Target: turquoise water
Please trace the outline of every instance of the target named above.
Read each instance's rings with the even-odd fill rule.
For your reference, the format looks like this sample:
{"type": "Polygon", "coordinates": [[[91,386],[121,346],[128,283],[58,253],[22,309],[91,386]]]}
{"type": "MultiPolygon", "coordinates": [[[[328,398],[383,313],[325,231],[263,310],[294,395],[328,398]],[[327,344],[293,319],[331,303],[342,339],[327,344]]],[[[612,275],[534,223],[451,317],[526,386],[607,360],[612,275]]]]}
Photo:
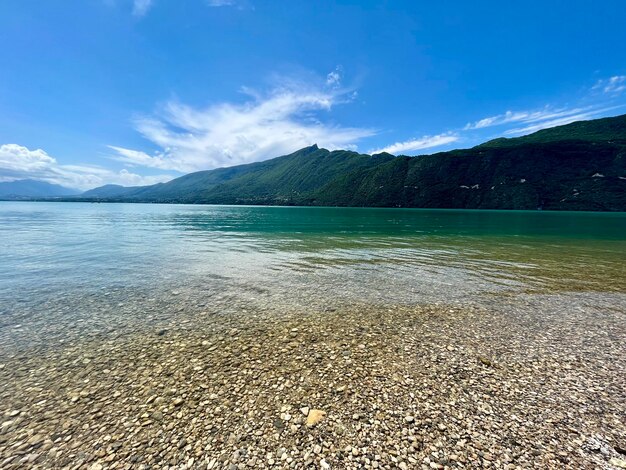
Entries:
{"type": "Polygon", "coordinates": [[[0,340],[6,345],[53,341],[71,334],[102,334],[122,328],[138,328],[189,315],[225,314],[246,309],[256,312],[298,308],[305,310],[341,307],[345,303],[407,303],[477,301],[501,296],[574,292],[623,294],[626,290],[626,214],[480,211],[167,205],[0,202],[0,340]]]}

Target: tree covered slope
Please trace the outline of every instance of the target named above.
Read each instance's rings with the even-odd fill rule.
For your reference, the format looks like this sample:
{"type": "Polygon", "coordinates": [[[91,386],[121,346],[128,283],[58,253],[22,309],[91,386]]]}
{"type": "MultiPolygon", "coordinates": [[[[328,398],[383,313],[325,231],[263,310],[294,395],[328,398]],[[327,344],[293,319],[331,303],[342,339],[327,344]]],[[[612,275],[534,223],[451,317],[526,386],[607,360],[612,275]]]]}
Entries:
{"type": "Polygon", "coordinates": [[[348,151],[330,151],[313,146],[302,149],[290,155],[252,164],[192,173],[163,184],[143,187],[127,188],[107,186],[83,193],[85,199],[145,202],[173,202],[227,204],[277,204],[351,206],[511,209],[593,210],[626,211],[626,115],[617,117],[578,122],[541,131],[518,138],[492,140],[473,148],[417,157],[393,156],[388,154],[366,155],[348,151]]]}

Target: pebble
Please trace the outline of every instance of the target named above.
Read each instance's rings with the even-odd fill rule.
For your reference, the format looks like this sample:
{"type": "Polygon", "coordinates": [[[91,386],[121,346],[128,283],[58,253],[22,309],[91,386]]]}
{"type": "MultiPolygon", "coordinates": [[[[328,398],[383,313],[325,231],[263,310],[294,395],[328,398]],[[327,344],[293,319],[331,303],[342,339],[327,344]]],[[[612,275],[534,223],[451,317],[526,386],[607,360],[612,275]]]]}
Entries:
{"type": "Polygon", "coordinates": [[[309,427],[313,427],[320,423],[326,416],[326,412],[318,409],[311,409],[308,414],[306,420],[306,426],[309,427]]]}
{"type": "Polygon", "coordinates": [[[177,468],[181,469],[308,468],[438,469],[445,468],[625,468],[621,450],[625,441],[623,423],[616,417],[624,415],[623,392],[626,384],[622,373],[626,364],[623,318],[607,310],[606,314],[560,321],[502,315],[485,310],[426,306],[326,311],[318,315],[278,315],[205,316],[201,324],[172,323],[163,334],[122,335],[118,338],[87,338],[52,348],[44,354],[24,353],[1,356],[0,401],[4,408],[0,430],[0,468],[10,470],[26,468],[177,468]],[[490,358],[491,367],[476,357],[490,358]]]}

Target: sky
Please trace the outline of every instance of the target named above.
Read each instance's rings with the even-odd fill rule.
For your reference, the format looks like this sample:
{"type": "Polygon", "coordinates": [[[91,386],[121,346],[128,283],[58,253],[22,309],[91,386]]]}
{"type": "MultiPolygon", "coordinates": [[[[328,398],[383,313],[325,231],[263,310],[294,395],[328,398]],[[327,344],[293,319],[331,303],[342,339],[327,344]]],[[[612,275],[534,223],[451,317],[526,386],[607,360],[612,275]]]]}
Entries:
{"type": "Polygon", "coordinates": [[[508,2],[483,0],[426,2],[406,1],[114,0],[0,1],[0,181],[33,178],[83,190],[105,184],[140,185],[166,181],[189,172],[253,162],[283,155],[316,143],[323,148],[416,155],[469,147],[498,136],[513,137],[569,122],[626,113],[626,12],[623,1],[553,0],[508,2]]]}

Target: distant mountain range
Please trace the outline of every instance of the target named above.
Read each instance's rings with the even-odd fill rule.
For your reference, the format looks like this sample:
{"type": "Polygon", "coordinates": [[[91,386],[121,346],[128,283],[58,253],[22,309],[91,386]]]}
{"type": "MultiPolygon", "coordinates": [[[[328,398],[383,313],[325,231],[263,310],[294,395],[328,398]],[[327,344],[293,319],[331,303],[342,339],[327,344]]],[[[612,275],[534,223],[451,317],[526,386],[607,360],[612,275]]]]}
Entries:
{"type": "Polygon", "coordinates": [[[64,187],[62,186],[41,181],[29,179],[24,179],[7,182],[0,182],[0,199],[9,200],[16,200],[38,198],[46,198],[72,196],[81,194],[81,191],[64,187]]]}
{"type": "Polygon", "coordinates": [[[108,185],[88,191],[73,200],[129,202],[290,205],[450,208],[626,211],[626,115],[580,122],[543,130],[523,137],[495,139],[472,148],[416,157],[398,156],[387,154],[366,155],[344,150],[330,151],[311,146],[288,155],[257,163],[192,173],[165,183],[140,187],[127,187],[108,185]]]}

